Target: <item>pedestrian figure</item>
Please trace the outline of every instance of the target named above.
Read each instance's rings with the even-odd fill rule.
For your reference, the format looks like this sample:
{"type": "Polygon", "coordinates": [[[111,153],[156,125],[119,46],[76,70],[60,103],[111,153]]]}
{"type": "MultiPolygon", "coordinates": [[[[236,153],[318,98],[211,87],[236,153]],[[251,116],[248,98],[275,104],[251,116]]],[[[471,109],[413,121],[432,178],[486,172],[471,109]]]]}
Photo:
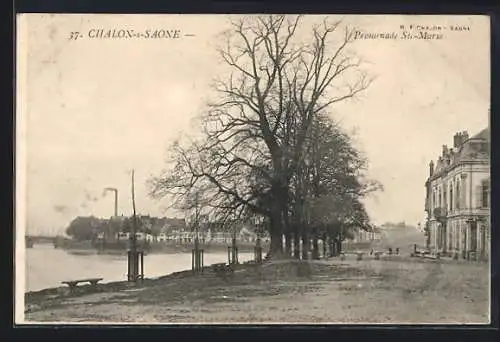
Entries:
{"type": "Polygon", "coordinates": [[[399,248],[396,248],[396,255],[399,255],[399,248]]]}
{"type": "Polygon", "coordinates": [[[392,255],[392,248],[387,249],[389,250],[389,255],[392,255]]]}
{"type": "Polygon", "coordinates": [[[374,253],[373,249],[371,249],[370,254],[371,255],[373,255],[373,251],[374,253]]]}

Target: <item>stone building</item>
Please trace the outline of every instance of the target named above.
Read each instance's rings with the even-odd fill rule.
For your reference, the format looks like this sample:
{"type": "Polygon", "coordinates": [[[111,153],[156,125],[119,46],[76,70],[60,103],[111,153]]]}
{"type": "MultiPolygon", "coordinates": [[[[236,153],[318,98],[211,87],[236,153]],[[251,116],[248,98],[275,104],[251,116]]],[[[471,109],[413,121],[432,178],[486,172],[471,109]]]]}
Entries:
{"type": "Polygon", "coordinates": [[[489,127],[469,138],[467,131],[455,133],[453,147],[442,146],[442,153],[436,162],[431,161],[429,165],[429,176],[425,184],[426,188],[426,199],[425,210],[427,214],[427,245],[433,252],[458,258],[474,258],[487,259],[490,253],[490,132],[489,127]]]}

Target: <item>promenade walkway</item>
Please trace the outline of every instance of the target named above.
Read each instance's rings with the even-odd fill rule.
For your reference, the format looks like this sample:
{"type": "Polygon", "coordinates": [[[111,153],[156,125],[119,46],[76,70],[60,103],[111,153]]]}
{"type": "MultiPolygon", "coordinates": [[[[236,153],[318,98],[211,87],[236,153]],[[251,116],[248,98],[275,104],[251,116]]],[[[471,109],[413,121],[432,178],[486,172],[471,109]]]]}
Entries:
{"type": "Polygon", "coordinates": [[[358,261],[354,259],[306,262],[274,262],[258,267],[244,267],[236,271],[231,279],[222,279],[207,273],[201,276],[172,277],[146,282],[141,288],[121,286],[112,289],[103,285],[102,292],[88,294],[57,297],[51,300],[44,299],[30,301],[31,307],[26,314],[26,320],[44,322],[87,322],[200,323],[423,323],[441,324],[450,323],[487,323],[489,319],[489,275],[487,263],[425,260],[403,256],[393,256],[376,260],[369,258],[358,261]]]}

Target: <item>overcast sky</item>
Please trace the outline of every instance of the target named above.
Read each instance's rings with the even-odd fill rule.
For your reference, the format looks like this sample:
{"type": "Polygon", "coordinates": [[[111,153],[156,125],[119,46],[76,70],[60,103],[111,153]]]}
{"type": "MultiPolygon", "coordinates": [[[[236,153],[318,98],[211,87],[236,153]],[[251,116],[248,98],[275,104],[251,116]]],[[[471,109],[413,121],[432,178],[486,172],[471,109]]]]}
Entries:
{"type": "MultiPolygon", "coordinates": [[[[136,168],[138,213],[165,216],[165,204],[148,199],[145,181],[162,168],[167,146],[179,133],[193,129],[192,119],[202,111],[211,80],[225,71],[218,61],[215,49],[220,41],[217,35],[227,27],[226,17],[206,15],[176,16],[38,15],[26,15],[20,23],[19,43],[18,118],[18,156],[26,162],[16,171],[19,177],[25,179],[26,199],[21,198],[18,206],[25,204],[26,223],[30,229],[63,230],[75,215],[111,216],[113,212],[113,195],[102,196],[104,187],[119,188],[119,212],[128,215],[131,211],[129,169],[136,168]],[[87,38],[89,29],[180,29],[181,35],[192,34],[175,40],[101,40],[87,38]],[[70,42],[69,37],[74,30],[82,33],[84,38],[70,42]]],[[[367,32],[398,31],[401,24],[469,25],[470,32],[447,32],[444,39],[431,41],[399,40],[357,40],[351,48],[366,61],[365,69],[377,79],[359,100],[330,109],[347,130],[357,129],[356,142],[370,160],[369,175],[382,183],[386,189],[365,201],[373,222],[403,221],[414,224],[424,219],[425,180],[428,175],[428,162],[438,157],[443,144],[452,145],[454,132],[466,130],[473,135],[487,126],[490,97],[489,23],[486,17],[458,17],[346,16],[343,22],[367,32]]],[[[318,18],[310,17],[305,20],[306,24],[318,18]]]]}

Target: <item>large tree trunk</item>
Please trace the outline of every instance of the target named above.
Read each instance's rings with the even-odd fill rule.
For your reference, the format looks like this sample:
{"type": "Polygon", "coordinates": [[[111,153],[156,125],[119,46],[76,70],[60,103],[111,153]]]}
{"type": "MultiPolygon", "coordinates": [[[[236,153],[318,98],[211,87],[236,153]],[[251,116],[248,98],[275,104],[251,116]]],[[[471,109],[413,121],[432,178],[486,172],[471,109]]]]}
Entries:
{"type": "Polygon", "coordinates": [[[272,187],[272,201],[270,204],[271,208],[270,227],[271,236],[270,253],[272,258],[283,258],[283,235],[285,232],[284,227],[287,222],[284,218],[285,208],[288,205],[286,195],[289,189],[283,181],[283,174],[280,163],[282,159],[278,156],[273,158],[273,163],[275,166],[275,172],[274,176],[275,181],[272,187]]]}
{"type": "Polygon", "coordinates": [[[291,257],[292,255],[292,232],[287,231],[286,233],[285,231],[285,254],[287,257],[291,257]]]}
{"type": "Polygon", "coordinates": [[[309,237],[308,236],[307,232],[303,232],[301,238],[302,236],[302,258],[303,260],[307,260],[308,258],[308,253],[310,249],[309,237]]]}
{"type": "Polygon", "coordinates": [[[272,215],[270,219],[270,238],[271,236],[270,251],[271,257],[276,258],[281,258],[283,255],[283,234],[281,214],[281,209],[278,205],[274,204],[272,210],[272,215]]]}
{"type": "Polygon", "coordinates": [[[313,240],[312,242],[313,244],[312,259],[318,260],[319,258],[319,244],[317,234],[314,234],[313,236],[313,240]]]}
{"type": "Polygon", "coordinates": [[[294,244],[293,242],[294,248],[294,258],[299,259],[299,261],[301,257],[300,252],[300,238],[299,229],[298,225],[294,225],[294,244]]]}
{"type": "Polygon", "coordinates": [[[283,206],[281,202],[282,196],[279,184],[274,184],[272,188],[272,200],[270,204],[270,226],[269,228],[271,240],[270,245],[270,249],[269,253],[272,258],[281,258],[283,255],[283,227],[282,210],[283,206]]]}
{"type": "Polygon", "coordinates": [[[270,253],[272,258],[280,258],[284,255],[283,254],[282,235],[281,232],[277,231],[272,231],[271,234],[270,253]]]}
{"type": "Polygon", "coordinates": [[[334,257],[336,256],[335,247],[335,243],[334,239],[330,237],[328,240],[329,251],[329,255],[330,257],[334,257]]]}
{"type": "Polygon", "coordinates": [[[287,192],[288,192],[288,186],[286,186],[287,191],[283,193],[281,197],[282,198],[281,202],[282,210],[281,215],[282,213],[282,223],[283,221],[282,229],[285,236],[285,253],[286,257],[292,257],[292,232],[290,219],[289,214],[289,200],[287,192]]]}
{"type": "Polygon", "coordinates": [[[342,253],[342,241],[340,237],[339,236],[336,240],[336,247],[335,245],[336,252],[335,250],[337,256],[338,255],[341,253],[342,253]]]}
{"type": "Polygon", "coordinates": [[[325,233],[322,238],[323,246],[323,258],[327,259],[326,258],[328,257],[327,252],[327,237],[325,233]]]}

